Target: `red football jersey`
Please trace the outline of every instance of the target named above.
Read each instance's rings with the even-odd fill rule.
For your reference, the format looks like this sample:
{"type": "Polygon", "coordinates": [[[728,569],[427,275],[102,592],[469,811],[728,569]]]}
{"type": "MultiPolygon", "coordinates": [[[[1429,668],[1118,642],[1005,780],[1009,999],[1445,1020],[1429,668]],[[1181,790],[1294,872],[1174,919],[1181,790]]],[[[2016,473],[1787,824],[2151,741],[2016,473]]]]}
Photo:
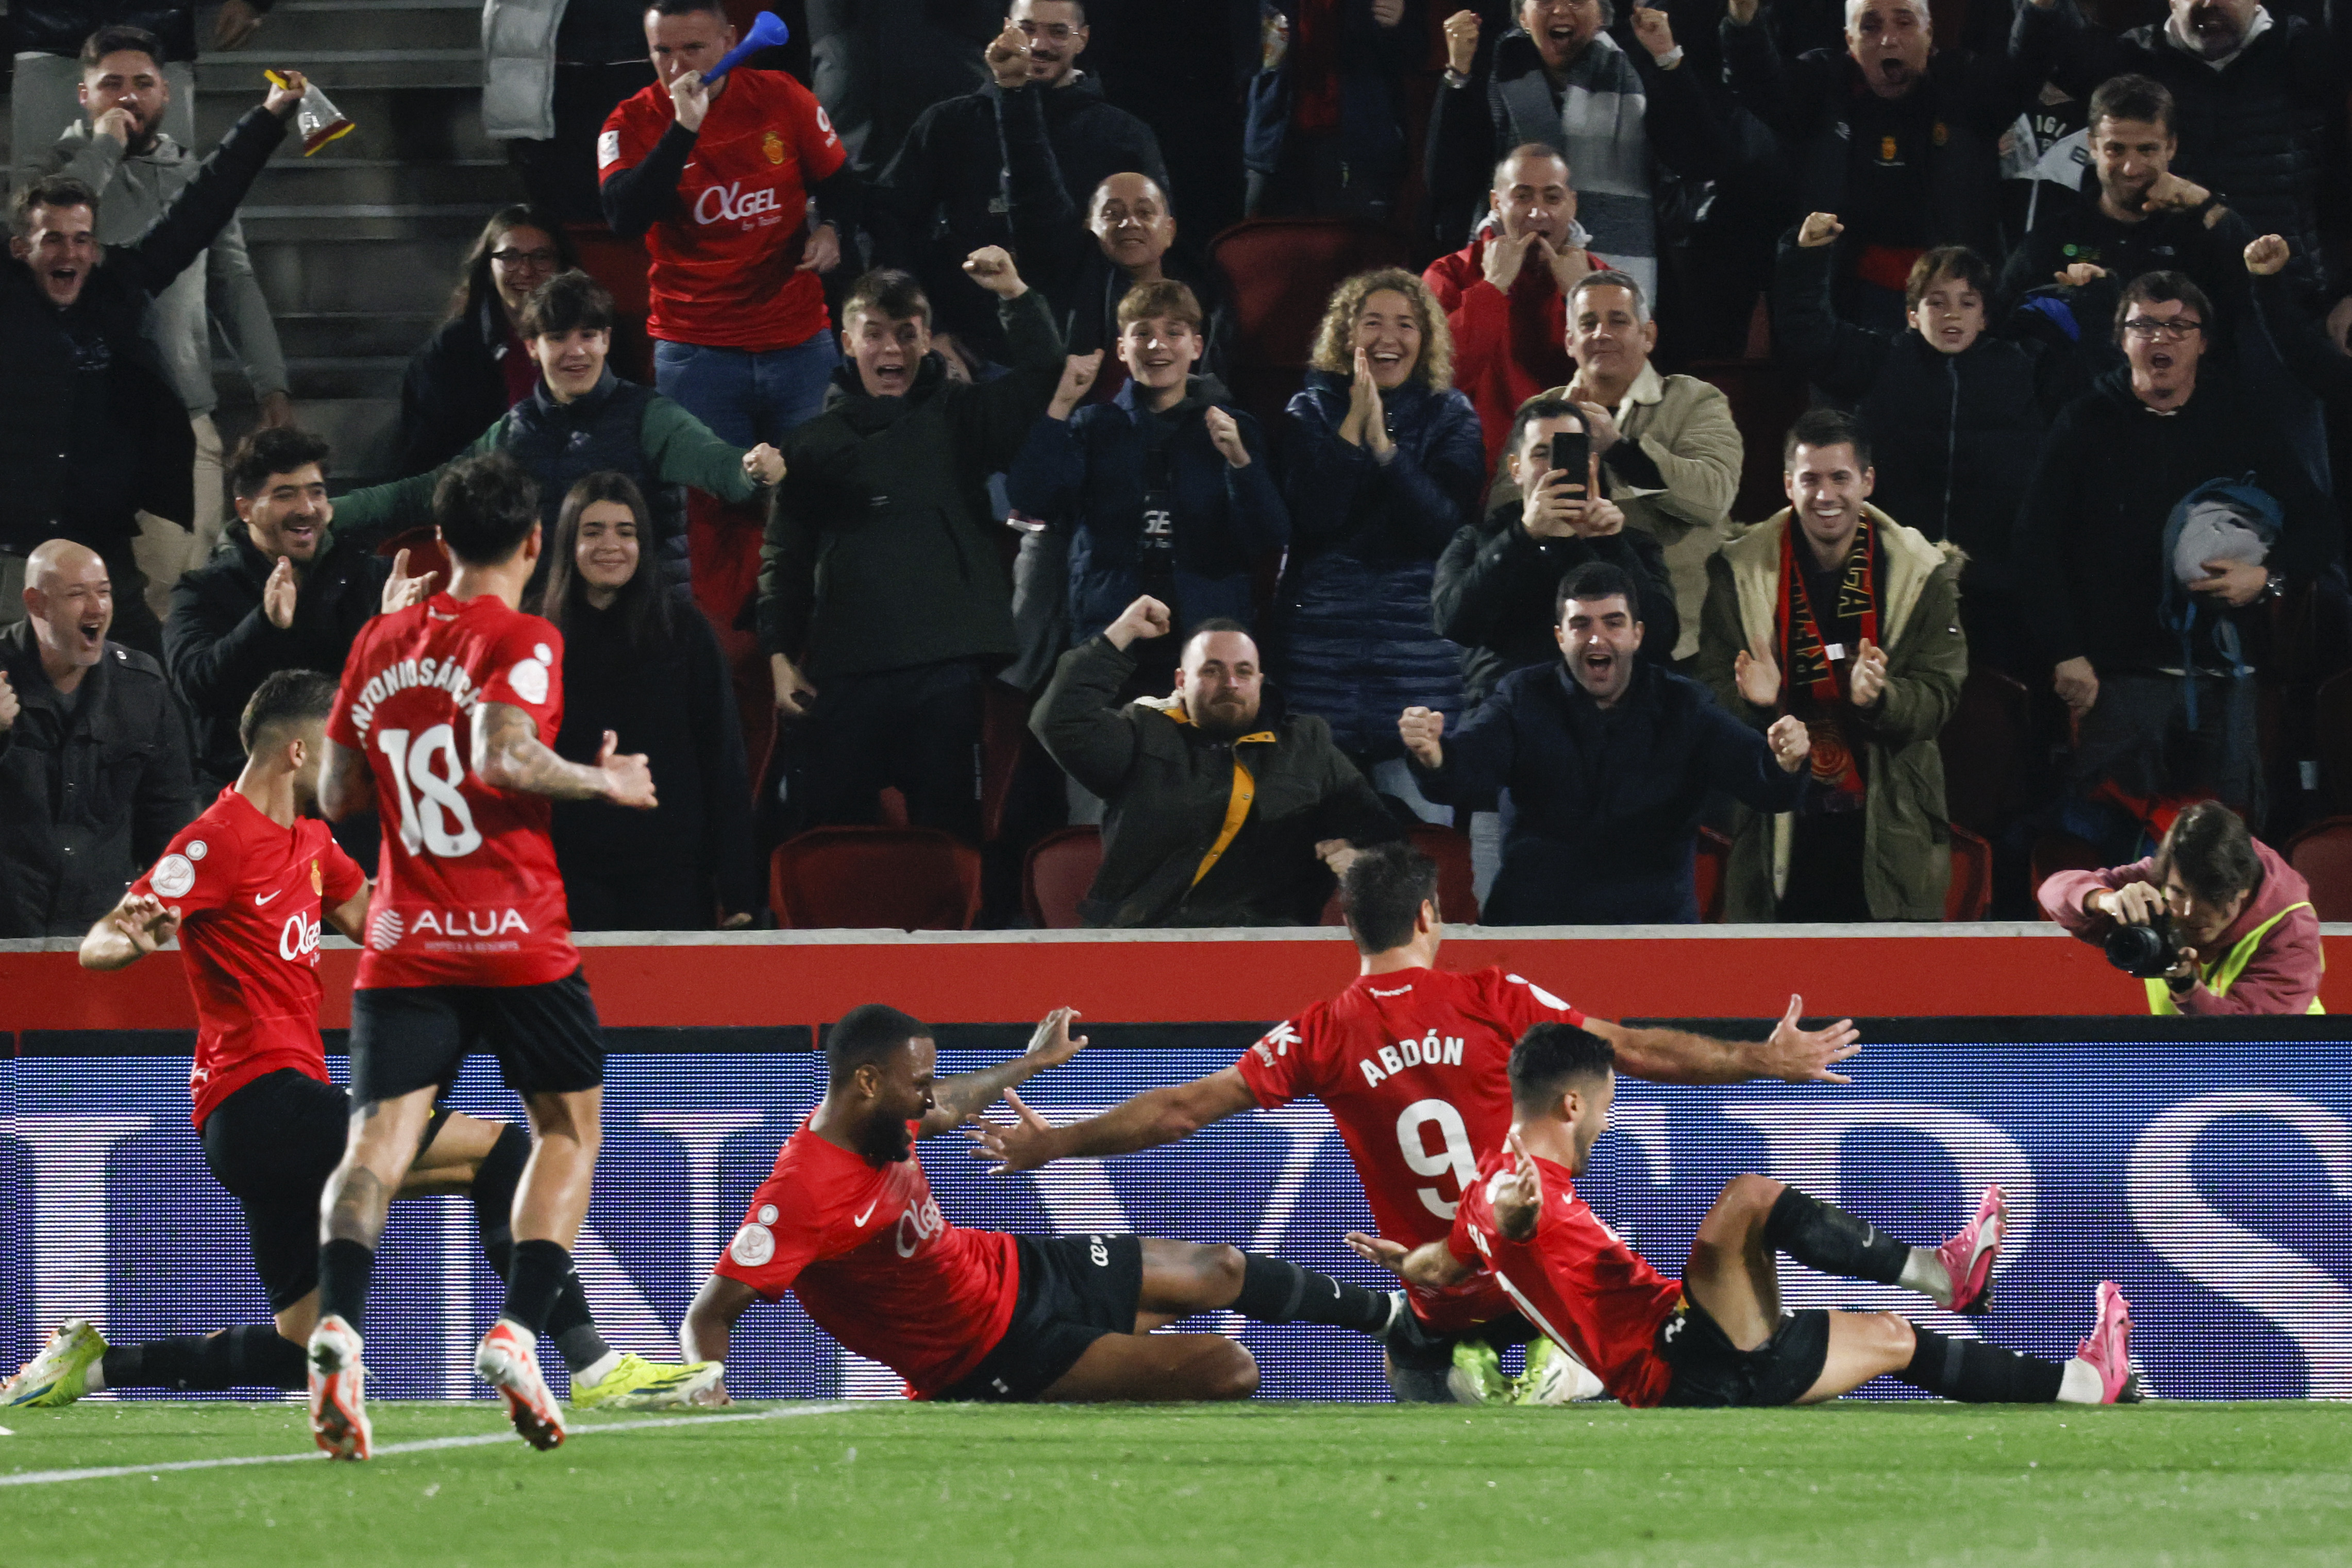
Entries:
{"type": "Polygon", "coordinates": [[[182,916],[179,938],[200,1026],[190,1076],[194,1122],[200,1126],[222,1101],[257,1077],[288,1068],[329,1082],[318,1028],[322,989],[317,972],[324,912],[353,898],[366,883],[363,871],[334,842],[325,823],[305,817],[282,829],[232,787],[176,836],[154,866],[131,887],[134,894],[152,894],[182,916]]]}
{"type": "MultiPolygon", "coordinates": [[[[847,156],[822,107],[807,88],[782,72],[737,68],[709,108],[678,184],[677,204],[648,231],[651,337],[696,345],[762,350],[798,345],[831,329],[819,275],[797,270],[800,234],[807,208],[806,187],[838,172],[847,156]]],[[[669,94],[657,81],[620,104],[606,120],[598,148],[599,182],[646,159],[677,118],[669,94]]]]}
{"type": "Polygon", "coordinates": [[[1658,1405],[1672,1380],[1672,1368],[1654,1354],[1655,1336],[1681,1297],[1681,1288],[1625,1245],[1577,1193],[1567,1168],[1537,1157],[1544,1191],[1535,1234],[1525,1242],[1512,1242],[1496,1229],[1492,1200],[1493,1184],[1515,1167],[1516,1156],[1506,1148],[1489,1156],[1459,1208],[1447,1248],[1457,1260],[1489,1268],[1527,1319],[1599,1375],[1610,1395],[1631,1407],[1658,1405]]]}
{"type": "Polygon", "coordinates": [[[905,1379],[911,1398],[931,1397],[968,1376],[1005,1334],[1017,1300],[1019,1277],[1015,1243],[1008,1234],[956,1228],[941,1214],[919,1158],[877,1167],[815,1134],[804,1123],[781,1149],[770,1176],[753,1195],[745,1220],[714,1270],[772,1301],[790,1289],[814,1322],[856,1354],[890,1366],[905,1379]]]}
{"type": "Polygon", "coordinates": [[[562,717],[562,638],[552,625],[487,594],[460,602],[443,592],[415,607],[370,621],[355,640],[327,728],[328,737],[367,757],[383,827],[381,862],[356,983],[362,988],[449,985],[510,988],[552,982],[579,967],[550,831],[551,800],[540,795],[492,789],[475,774],[470,754],[472,714],[483,701],[511,705],[532,716],[540,740],[552,746],[562,717]]]}
{"type": "MultiPolygon", "coordinates": [[[[1537,985],[1495,967],[1467,974],[1416,968],[1360,977],[1347,990],[1271,1031],[1242,1056],[1237,1067],[1263,1107],[1311,1094],[1325,1103],[1351,1155],[1381,1235],[1412,1248],[1447,1236],[1460,1198],[1486,1154],[1500,1147],[1512,1119],[1507,1060],[1517,1037],[1537,1021],[1560,1021],[1581,1027],[1585,1015],[1537,985]]],[[[1458,1331],[1500,1315],[1508,1308],[1490,1279],[1481,1276],[1443,1293],[1410,1287],[1416,1314],[1433,1328],[1458,1331]]]]}

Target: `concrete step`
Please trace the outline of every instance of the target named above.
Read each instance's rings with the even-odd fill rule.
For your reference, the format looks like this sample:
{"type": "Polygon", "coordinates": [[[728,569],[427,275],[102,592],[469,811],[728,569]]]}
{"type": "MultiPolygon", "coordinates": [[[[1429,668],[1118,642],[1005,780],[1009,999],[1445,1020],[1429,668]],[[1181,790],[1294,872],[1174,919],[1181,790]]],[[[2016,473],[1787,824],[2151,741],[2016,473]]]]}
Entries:
{"type": "Polygon", "coordinates": [[[333,156],[329,152],[307,159],[275,159],[256,183],[247,204],[257,207],[471,204],[487,213],[522,196],[520,182],[503,159],[457,160],[428,163],[333,156]]]}
{"type": "MultiPolygon", "coordinates": [[[[328,439],[333,451],[330,473],[330,488],[337,494],[394,476],[392,457],[398,420],[397,399],[304,396],[299,385],[294,393],[297,420],[300,426],[328,439]]],[[[222,400],[215,416],[226,445],[231,448],[257,423],[255,407],[241,381],[233,380],[221,382],[222,400]]]]}
{"type": "MultiPolygon", "coordinates": [[[[406,358],[424,344],[444,319],[439,311],[373,312],[368,313],[272,311],[283,353],[295,360],[321,360],[352,357],[369,359],[406,358]]],[[[214,362],[216,373],[237,374],[240,369],[234,359],[217,350],[214,362]]]]}
{"type": "Polygon", "coordinates": [[[404,352],[377,356],[336,355],[309,358],[289,357],[287,362],[292,393],[297,401],[326,399],[366,399],[389,400],[396,405],[400,384],[410,356],[404,352]]]}
{"type": "Polygon", "coordinates": [[[268,14],[261,33],[242,53],[268,61],[282,60],[308,70],[320,51],[349,49],[377,43],[406,48],[479,49],[481,5],[473,0],[283,0],[268,14]]]}
{"type": "Polygon", "coordinates": [[[366,240],[392,241],[436,235],[450,244],[453,261],[487,219],[491,206],[475,203],[442,204],[391,204],[262,205],[248,204],[239,210],[247,239],[283,244],[325,243],[366,240]]]}
{"type": "MultiPolygon", "coordinates": [[[[341,88],[329,81],[327,89],[340,110],[354,120],[354,131],[314,154],[313,160],[349,158],[393,160],[416,163],[505,158],[506,147],[482,134],[478,74],[461,84],[444,81],[341,88]]],[[[209,151],[245,111],[261,103],[263,89],[257,77],[247,89],[200,92],[196,112],[199,147],[209,151]]],[[[299,161],[301,150],[297,145],[279,151],[278,160],[299,161]]]]}
{"type": "Polygon", "coordinates": [[[446,307],[472,234],[478,232],[479,219],[462,236],[409,235],[389,240],[284,241],[266,239],[248,244],[256,269],[273,310],[295,313],[389,313],[437,316],[446,307]]]}
{"type": "Polygon", "coordinates": [[[250,51],[201,57],[195,67],[199,99],[210,92],[234,93],[266,85],[262,68],[281,57],[299,67],[346,113],[352,112],[343,100],[343,91],[365,87],[460,84],[479,88],[484,72],[479,47],[457,48],[414,48],[402,47],[304,50],[299,57],[259,57],[250,51]]]}

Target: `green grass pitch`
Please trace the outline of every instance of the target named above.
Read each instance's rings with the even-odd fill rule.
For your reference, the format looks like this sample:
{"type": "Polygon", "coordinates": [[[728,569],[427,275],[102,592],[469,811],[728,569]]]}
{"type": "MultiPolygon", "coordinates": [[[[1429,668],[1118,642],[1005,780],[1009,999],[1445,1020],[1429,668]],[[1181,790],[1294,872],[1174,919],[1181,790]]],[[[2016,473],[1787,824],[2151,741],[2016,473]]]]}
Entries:
{"type": "Polygon", "coordinates": [[[628,1563],[884,1564],[1336,1563],[1350,1568],[1446,1564],[2046,1563],[2342,1563],[2352,1558],[2352,1406],[2318,1404],[2170,1405],[2101,1409],[1851,1402],[1805,1411],[1714,1412],[1365,1406],[1265,1403],[1194,1408],[738,1406],[733,1421],[688,1415],[583,1417],[558,1452],[526,1449],[491,1406],[378,1406],[379,1445],[475,1437],[491,1442],[383,1454],[362,1467],[300,1462],[172,1470],[145,1466],[300,1452],[309,1442],[299,1406],[89,1403],[63,1411],[10,1411],[0,1444],[0,1564],[430,1563],[441,1568],[628,1563]],[[129,1474],[7,1485],[44,1472],[117,1466],[129,1474]]]}

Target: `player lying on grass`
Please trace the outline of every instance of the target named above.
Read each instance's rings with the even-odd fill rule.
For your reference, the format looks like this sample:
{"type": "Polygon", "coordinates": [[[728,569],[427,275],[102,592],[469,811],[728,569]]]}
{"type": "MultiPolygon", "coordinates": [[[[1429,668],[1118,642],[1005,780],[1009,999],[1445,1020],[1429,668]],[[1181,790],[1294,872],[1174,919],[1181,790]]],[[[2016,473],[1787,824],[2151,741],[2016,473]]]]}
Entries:
{"type": "MultiPolygon", "coordinates": [[[[915,1398],[989,1401],[1168,1401],[1246,1398],[1257,1386],[1257,1365],[1245,1347],[1218,1333],[1152,1334],[1150,1329],[1204,1312],[1226,1308],[1265,1322],[1309,1322],[1358,1330],[1378,1338],[1415,1332],[1402,1292],[1376,1293],[1236,1249],[1112,1235],[1032,1238],[955,1228],[941,1213],[913,1149],[917,1136],[950,1133],[1033,1073],[1069,1060],[1086,1042],[1070,1035],[1071,1009],[1056,1009],[1041,1022],[1025,1054],[998,1068],[938,1081],[929,1026],[897,1009],[867,1004],[837,1021],[827,1038],[828,1084],[824,1099],[780,1152],[771,1176],[753,1195],[745,1222],[691,1305],[680,1336],[688,1360],[725,1361],[734,1325],[754,1301],[778,1301],[789,1289],[818,1325],[855,1353],[893,1367],[915,1398]]],[[[698,1397],[702,1404],[726,1404],[724,1385],[698,1397]]]]}
{"type": "Polygon", "coordinates": [[[1775,1252],[1826,1272],[1907,1287],[1958,1312],[1982,1312],[2006,1218],[1999,1188],[1988,1188],[1975,1219],[1937,1249],[1905,1246],[1860,1218],[1760,1175],[1734,1177],[1699,1227],[1682,1281],[1666,1280],[1603,1225],[1574,1189],[1607,1119],[1615,1081],[1609,1041],[1570,1024],[1542,1023],[1529,1030],[1511,1053],[1509,1071],[1516,1124],[1462,1201],[1451,1237],[1408,1250],[1394,1242],[1353,1232],[1348,1239],[1362,1256],[1435,1290],[1489,1269],[1532,1323],[1600,1375],[1611,1395],[1628,1406],[1780,1406],[1832,1399],[1883,1374],[1956,1401],[2106,1404],[2141,1397],[2128,1362],[2129,1313],[2115,1284],[2099,1285],[2095,1329],[2064,1364],[1918,1327],[1894,1314],[1814,1311],[1782,1313],[1775,1252]]]}
{"type": "MultiPolygon", "coordinates": [[[[1223,1118],[1313,1095],[1325,1103],[1345,1143],[1380,1233],[1409,1248],[1444,1239],[1482,1151],[1499,1147],[1511,1118],[1507,1062],[1514,1040],[1529,1026],[1550,1019],[1582,1026],[1610,1040],[1629,1074],[1663,1083],[1727,1083],[1754,1078],[1844,1083],[1832,1067],[1859,1050],[1850,1019],[1813,1032],[1800,1029],[1798,997],[1766,1041],[1733,1042],[1668,1029],[1630,1028],[1589,1017],[1536,984],[1495,967],[1463,974],[1434,967],[1443,937],[1435,863],[1405,844],[1389,844],[1359,852],[1340,878],[1341,905],[1360,956],[1360,977],[1347,990],[1269,1031],[1232,1067],[1194,1082],[1150,1091],[1090,1119],[1055,1128],[1008,1093],[1018,1124],[973,1131],[982,1151],[1006,1171],[1030,1170],[1059,1158],[1113,1155],[1171,1144],[1223,1118]]],[[[1536,1337],[1485,1270],[1475,1270],[1442,1289],[1409,1281],[1409,1300],[1425,1337],[1390,1344],[1389,1379],[1400,1400],[1496,1398],[1506,1388],[1496,1347],[1536,1337]]]]}
{"type": "MultiPolygon", "coordinates": [[[[190,1079],[194,1124],[208,1168],[241,1206],[254,1263],[276,1322],[139,1344],[110,1346],[88,1319],[68,1319],[0,1393],[0,1405],[51,1406],[112,1387],[217,1392],[246,1385],[296,1390],[307,1383],[303,1344],[317,1322],[320,1194],[342,1155],[351,1112],[345,1092],[330,1082],[319,1031],[319,948],[323,925],[358,940],[368,904],[368,880],[314,816],[323,728],[336,688],[328,675],[287,670],[267,676],[242,713],[239,734],[248,758],[237,780],[173,840],[160,861],[83,939],[79,962],[91,970],[123,969],[178,936],[200,1024],[190,1079]]],[[[511,1210],[530,1144],[515,1127],[442,1110],[428,1121],[397,1197],[463,1193],[474,1205],[485,1255],[502,1278],[512,1261],[511,1210]]],[[[678,1370],[614,1354],[597,1335],[575,1278],[571,1312],[589,1375],[574,1378],[572,1400],[579,1406],[655,1407],[684,1397],[678,1370]]],[[[394,570],[384,608],[395,609],[422,581],[394,570]]]]}

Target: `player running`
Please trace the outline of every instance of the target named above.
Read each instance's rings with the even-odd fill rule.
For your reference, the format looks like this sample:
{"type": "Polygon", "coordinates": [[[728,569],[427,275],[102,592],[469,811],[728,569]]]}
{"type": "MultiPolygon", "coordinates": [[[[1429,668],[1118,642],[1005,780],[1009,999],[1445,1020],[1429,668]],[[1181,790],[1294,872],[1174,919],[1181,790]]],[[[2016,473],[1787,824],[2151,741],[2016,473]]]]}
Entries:
{"type": "MultiPolygon", "coordinates": [[[[890,1007],[855,1008],[828,1032],[825,1098],[781,1149],[770,1176],[752,1196],[745,1221],[691,1305],[680,1336],[688,1358],[724,1362],[734,1325],[755,1300],[772,1301],[792,1291],[813,1321],[853,1352],[894,1368],[914,1398],[1003,1402],[1172,1401],[1246,1398],[1257,1386],[1257,1366],[1247,1348],[1219,1333],[1158,1334],[1151,1329],[1201,1312],[1225,1308],[1265,1322],[1307,1322],[1358,1330],[1378,1338],[1415,1333],[1402,1291],[1381,1294],[1228,1247],[1110,1235],[1034,1238],[955,1228],[942,1214],[913,1150],[916,1137],[948,1133],[1033,1073],[1071,1059],[1086,1041],[1069,1035],[1070,1009],[1047,1015],[1023,1056],[996,1068],[937,1081],[929,1027],[890,1007]]],[[[699,1397],[701,1404],[728,1403],[723,1384],[699,1397]]]]}
{"type": "MultiPolygon", "coordinates": [[[[535,485],[510,458],[494,454],[450,465],[436,487],[432,507],[454,570],[446,591],[368,623],[354,643],[328,725],[320,799],[331,820],[374,808],[386,827],[352,1010],[352,1115],[347,1149],[326,1186],[319,1268],[320,1319],[309,1342],[312,1427],[319,1445],[335,1458],[366,1458],[372,1443],[362,1384],[362,1318],[388,1198],[405,1183],[437,1094],[453,1082],[467,1053],[488,1049],[528,1112],[535,1144],[512,1207],[513,1257],[501,1315],[477,1348],[476,1370],[502,1395],[518,1432],[543,1450],[562,1443],[564,1422],[538,1368],[537,1339],[551,1333],[579,1380],[593,1382],[604,1367],[574,1360],[586,1314],[569,1252],[588,1208],[600,1134],[604,1046],[569,929],[565,895],[549,834],[550,800],[599,799],[649,810],[656,798],[644,756],[619,756],[610,731],[593,766],[565,762],[548,746],[562,720],[562,638],[552,625],[517,608],[541,549],[535,485]]],[[[717,1381],[718,1367],[666,1368],[672,1391],[690,1394],[717,1381]]]]}
{"type": "MultiPolygon", "coordinates": [[[[240,719],[245,769],[82,941],[79,962],[91,970],[122,969],[179,936],[200,1025],[190,1078],[194,1120],[209,1169],[241,1206],[254,1261],[276,1322],[140,1344],[110,1346],[89,1321],[69,1318],[0,1394],[0,1405],[57,1406],[110,1388],[150,1387],[211,1393],[246,1385],[296,1390],[306,1383],[303,1346],[316,1321],[320,1193],[343,1150],[350,1109],[343,1091],[330,1082],[319,1034],[319,944],[324,925],[356,938],[367,907],[366,878],[313,816],[324,728],[336,683],[312,671],[280,671],[264,679],[240,719]]],[[[530,1144],[517,1128],[445,1112],[431,1118],[398,1197],[463,1192],[474,1203],[485,1256],[503,1276],[513,1250],[509,1217],[530,1144]]],[[[631,1354],[614,1357],[606,1377],[574,1390],[575,1404],[646,1408],[678,1400],[673,1373],[631,1354]]],[[[396,569],[384,601],[388,611],[421,595],[422,580],[396,569]]]]}
{"type": "MultiPolygon", "coordinates": [[[[1556,1020],[1587,1027],[1612,1041],[1631,1075],[1666,1083],[1721,1083],[1759,1077],[1798,1082],[1847,1082],[1831,1068],[1859,1050],[1850,1019],[1814,1032],[1799,1029],[1797,998],[1768,1040],[1742,1044],[1666,1029],[1631,1029],[1586,1016],[1541,987],[1494,967],[1466,974],[1434,969],[1442,934],[1435,863],[1402,843],[1362,851],[1341,877],[1342,905],[1360,956],[1360,978],[1345,991],[1272,1030],[1231,1067],[1192,1082],[1150,1091],[1095,1117],[1056,1129],[1008,1092],[1017,1123],[977,1128],[969,1135],[1005,1171],[1023,1171],[1071,1156],[1110,1156],[1171,1143],[1223,1118],[1313,1094],[1326,1104],[1351,1156],[1380,1233],[1410,1248],[1445,1238],[1483,1151],[1499,1146],[1511,1117],[1507,1062],[1513,1042],[1533,1023],[1556,1020]]],[[[1490,1276],[1476,1272],[1442,1290],[1408,1281],[1410,1303],[1430,1340],[1390,1346],[1387,1373],[1399,1399],[1412,1401],[1498,1398],[1506,1388],[1495,1346],[1535,1337],[1490,1276]]]]}
{"type": "Polygon", "coordinates": [[[1883,1374],[1948,1398],[1969,1402],[2109,1404],[2142,1397],[2129,1364],[2129,1311],[2113,1282],[2099,1284],[2096,1328],[2063,1365],[1918,1327],[1892,1313],[1812,1311],[1782,1313],[1774,1251],[1826,1272],[1907,1287],[1958,1312],[1982,1312],[2007,1217],[1998,1187],[1989,1187],[1974,1220],[1936,1249],[1906,1246],[1856,1217],[1760,1175],[1734,1177],[1699,1227],[1682,1281],[1666,1280],[1605,1227],[1575,1191],[1614,1097],[1613,1051],[1607,1039],[1566,1023],[1534,1026],[1511,1052],[1509,1072],[1516,1124],[1462,1201],[1450,1237],[1412,1249],[1356,1232],[1348,1239],[1361,1255],[1434,1291],[1490,1271],[1540,1331],[1600,1374],[1611,1394],[1627,1406],[1784,1406],[1832,1399],[1883,1374]]]}

